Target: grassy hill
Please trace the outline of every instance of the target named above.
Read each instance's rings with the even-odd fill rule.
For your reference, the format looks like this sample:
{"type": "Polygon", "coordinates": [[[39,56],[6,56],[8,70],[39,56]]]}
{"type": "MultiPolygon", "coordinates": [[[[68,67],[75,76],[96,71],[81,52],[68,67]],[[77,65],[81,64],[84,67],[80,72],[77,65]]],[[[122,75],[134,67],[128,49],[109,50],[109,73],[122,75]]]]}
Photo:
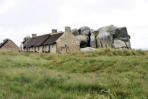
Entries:
{"type": "Polygon", "coordinates": [[[0,99],[148,99],[148,51],[134,50],[118,50],[104,49],[100,49],[94,52],[79,52],[64,54],[38,54],[18,53],[4,52],[0,52],[0,99]]]}

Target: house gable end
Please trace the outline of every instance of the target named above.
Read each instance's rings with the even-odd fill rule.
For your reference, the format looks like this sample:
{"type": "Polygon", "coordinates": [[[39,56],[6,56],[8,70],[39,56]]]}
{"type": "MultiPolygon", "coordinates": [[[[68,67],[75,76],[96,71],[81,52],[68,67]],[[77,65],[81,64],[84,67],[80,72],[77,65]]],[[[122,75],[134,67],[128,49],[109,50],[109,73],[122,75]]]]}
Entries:
{"type": "Polygon", "coordinates": [[[64,41],[63,43],[64,45],[64,42],[67,43],[65,42],[74,43],[77,45],[80,45],[80,41],[76,39],[76,37],[72,34],[71,30],[68,30],[71,28],[67,27],[70,28],[66,30],[65,28],[65,31],[62,36],[57,39],[56,43],[58,43],[64,41]]]}
{"type": "Polygon", "coordinates": [[[7,41],[2,45],[4,46],[1,46],[0,50],[7,51],[11,51],[18,52],[20,49],[19,48],[13,41],[9,40],[7,41]]]}
{"type": "Polygon", "coordinates": [[[70,28],[68,27],[66,27],[65,30],[64,34],[56,41],[57,47],[57,53],[65,53],[75,51],[79,51],[80,49],[80,42],[75,38],[71,32],[70,28]]]}

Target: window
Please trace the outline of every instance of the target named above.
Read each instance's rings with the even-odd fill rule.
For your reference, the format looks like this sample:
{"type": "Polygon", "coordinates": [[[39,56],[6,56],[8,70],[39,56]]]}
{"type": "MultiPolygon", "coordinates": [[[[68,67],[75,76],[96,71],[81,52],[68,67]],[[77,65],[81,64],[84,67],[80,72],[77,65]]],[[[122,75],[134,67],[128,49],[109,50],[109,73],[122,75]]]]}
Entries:
{"type": "Polygon", "coordinates": [[[66,43],[65,46],[66,47],[68,47],[66,43]]]}

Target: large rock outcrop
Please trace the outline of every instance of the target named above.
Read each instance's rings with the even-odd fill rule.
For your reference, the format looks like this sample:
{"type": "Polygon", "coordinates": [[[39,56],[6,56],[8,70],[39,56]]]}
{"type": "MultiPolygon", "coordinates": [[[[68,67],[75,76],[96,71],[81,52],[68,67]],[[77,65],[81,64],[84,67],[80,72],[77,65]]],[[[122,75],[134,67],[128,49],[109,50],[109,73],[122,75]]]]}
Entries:
{"type": "Polygon", "coordinates": [[[97,32],[98,34],[96,38],[97,42],[97,47],[100,48],[125,48],[129,49],[131,48],[130,41],[130,36],[128,34],[126,27],[121,27],[119,28],[112,25],[104,27],[98,29],[97,32]]]}
{"type": "Polygon", "coordinates": [[[128,34],[126,27],[120,27],[120,28],[113,26],[115,25],[112,25],[108,26],[102,27],[97,30],[91,29],[89,27],[85,26],[78,29],[73,29],[72,32],[75,37],[80,41],[80,47],[83,48],[87,47],[98,48],[125,48],[130,49],[131,47],[130,40],[130,36],[128,34]]]}

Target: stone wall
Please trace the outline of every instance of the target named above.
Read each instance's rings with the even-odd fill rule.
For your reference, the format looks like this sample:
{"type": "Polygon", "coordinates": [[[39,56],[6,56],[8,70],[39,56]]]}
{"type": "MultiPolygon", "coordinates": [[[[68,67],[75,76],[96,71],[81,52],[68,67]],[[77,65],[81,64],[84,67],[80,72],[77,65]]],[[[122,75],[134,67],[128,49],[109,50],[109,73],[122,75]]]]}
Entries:
{"type": "Polygon", "coordinates": [[[34,47],[30,47],[28,51],[30,52],[34,52],[34,47]]]}
{"type": "Polygon", "coordinates": [[[20,50],[18,46],[10,40],[1,48],[0,49],[2,51],[6,51],[19,52],[19,50],[20,50]]]}
{"type": "Polygon", "coordinates": [[[57,44],[52,44],[54,45],[50,45],[50,53],[57,53],[57,44]]]}
{"type": "Polygon", "coordinates": [[[43,51],[44,52],[50,52],[50,45],[45,45],[43,51]]]}
{"type": "Polygon", "coordinates": [[[33,47],[28,48],[24,48],[24,51],[27,52],[36,52],[40,53],[45,52],[50,52],[50,45],[44,45],[46,46],[33,47]]]}
{"type": "Polygon", "coordinates": [[[43,46],[39,46],[39,51],[37,52],[42,53],[43,51],[43,46]]]}

